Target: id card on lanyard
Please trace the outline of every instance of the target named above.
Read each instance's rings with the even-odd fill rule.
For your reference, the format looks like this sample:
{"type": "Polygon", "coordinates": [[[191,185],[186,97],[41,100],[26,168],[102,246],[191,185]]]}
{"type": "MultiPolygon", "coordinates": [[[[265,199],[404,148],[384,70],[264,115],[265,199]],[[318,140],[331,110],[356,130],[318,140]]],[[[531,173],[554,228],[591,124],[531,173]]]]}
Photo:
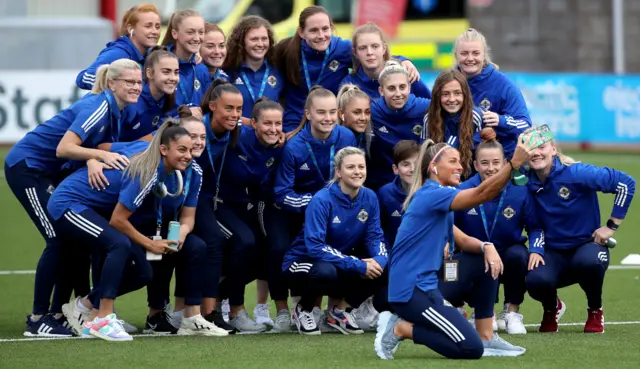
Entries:
{"type": "Polygon", "coordinates": [[[270,71],[269,65],[265,61],[265,70],[258,95],[255,95],[251,83],[248,78],[245,72],[243,71],[240,72],[241,77],[254,103],[260,98],[264,95],[265,90],[270,71]]]}
{"type": "Polygon", "coordinates": [[[484,229],[487,236],[487,241],[492,242],[491,237],[499,218],[499,215],[501,211],[506,193],[506,189],[501,190],[501,194],[494,218],[494,220],[490,230],[489,230],[486,216],[483,204],[479,204],[480,213],[483,224],[484,229]]]}
{"type": "Polygon", "coordinates": [[[308,66],[305,55],[303,50],[301,50],[301,58],[303,66],[303,70],[308,90],[311,91],[311,89],[314,85],[319,84],[328,61],[329,57],[329,48],[327,48],[320,70],[318,77],[314,84],[311,83],[308,66]]]}
{"type": "Polygon", "coordinates": [[[444,282],[454,282],[458,281],[459,260],[453,260],[453,257],[455,249],[455,243],[453,235],[450,236],[450,241],[448,244],[448,259],[444,261],[444,282]]]}
{"type": "Polygon", "coordinates": [[[322,179],[325,183],[332,178],[333,174],[333,164],[335,152],[335,144],[330,147],[329,170],[329,179],[325,179],[324,175],[322,173],[314,153],[311,146],[308,142],[304,142],[307,148],[314,165],[318,173],[322,179]]]}

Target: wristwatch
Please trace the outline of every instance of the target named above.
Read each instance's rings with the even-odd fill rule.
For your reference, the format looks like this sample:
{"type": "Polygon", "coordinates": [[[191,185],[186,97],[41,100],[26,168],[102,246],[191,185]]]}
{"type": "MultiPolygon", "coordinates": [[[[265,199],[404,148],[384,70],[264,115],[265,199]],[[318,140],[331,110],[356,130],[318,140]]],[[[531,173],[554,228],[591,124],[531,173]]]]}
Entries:
{"type": "Polygon", "coordinates": [[[613,221],[614,220],[609,219],[606,224],[607,227],[614,231],[617,231],[619,227],[620,226],[613,221]]]}

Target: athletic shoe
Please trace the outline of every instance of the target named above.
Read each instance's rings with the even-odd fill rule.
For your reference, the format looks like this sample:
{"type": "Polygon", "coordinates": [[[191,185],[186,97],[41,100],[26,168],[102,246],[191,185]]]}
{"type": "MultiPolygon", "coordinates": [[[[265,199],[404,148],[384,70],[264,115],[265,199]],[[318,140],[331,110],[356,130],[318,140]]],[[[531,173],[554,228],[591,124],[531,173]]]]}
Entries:
{"type": "Polygon", "coordinates": [[[68,303],[62,305],[62,311],[73,331],[77,335],[81,336],[82,334],[84,324],[91,321],[91,310],[85,307],[80,304],[80,297],[77,297],[76,299],[68,303]]]}
{"type": "Polygon", "coordinates": [[[496,319],[497,325],[499,330],[505,331],[506,329],[506,323],[505,316],[508,312],[508,304],[504,304],[504,309],[496,314],[496,319]]]}
{"type": "Polygon", "coordinates": [[[198,315],[193,317],[189,318],[182,317],[180,327],[177,332],[178,335],[192,335],[215,336],[219,337],[228,336],[229,334],[227,331],[219,327],[203,318],[199,313],[198,315]]]}
{"type": "Polygon", "coordinates": [[[602,308],[598,309],[588,309],[588,317],[584,329],[584,333],[604,333],[604,317],[602,308]]]}
{"type": "Polygon", "coordinates": [[[229,300],[227,299],[223,299],[220,305],[220,310],[225,321],[228,322],[229,322],[230,318],[230,309],[229,300]]]}
{"type": "Polygon", "coordinates": [[[558,298],[557,303],[556,309],[549,311],[545,311],[543,314],[543,318],[541,324],[539,328],[539,332],[558,332],[558,323],[561,318],[564,314],[566,310],[566,304],[558,298]]]}
{"type": "Polygon", "coordinates": [[[67,329],[72,331],[72,328],[66,317],[65,317],[63,313],[59,318],[55,318],[55,314],[51,314],[58,323],[61,326],[67,329]]]}
{"type": "Polygon", "coordinates": [[[182,317],[183,319],[184,314],[184,310],[180,311],[175,311],[167,309],[164,309],[167,313],[170,324],[177,329],[181,327],[182,317]]]}
{"type": "Polygon", "coordinates": [[[346,308],[344,311],[334,306],[329,312],[327,319],[327,324],[332,327],[344,334],[361,334],[365,332],[359,327],[355,321],[355,317],[352,312],[353,312],[353,308],[346,308]]]}
{"type": "Polygon", "coordinates": [[[223,329],[229,333],[230,334],[234,334],[238,331],[236,329],[224,320],[222,313],[217,310],[213,310],[212,312],[204,317],[208,322],[212,323],[218,327],[223,329]]]}
{"type": "Polygon", "coordinates": [[[483,356],[493,356],[512,357],[519,356],[525,353],[527,349],[517,346],[513,345],[499,337],[497,333],[494,333],[491,340],[483,340],[484,349],[483,356]]]}
{"type": "Polygon", "coordinates": [[[270,329],[274,327],[274,322],[270,316],[270,312],[269,308],[267,304],[257,304],[254,309],[253,314],[254,312],[254,318],[256,323],[261,324],[266,326],[270,329]]]}
{"type": "Polygon", "coordinates": [[[80,335],[81,338],[85,339],[89,338],[90,339],[96,338],[90,333],[91,326],[91,322],[87,322],[83,324],[83,328],[80,335]]]}
{"type": "Polygon", "coordinates": [[[506,330],[508,334],[526,334],[527,331],[523,323],[523,315],[519,313],[513,312],[508,312],[504,315],[504,319],[506,324],[506,330]]]}
{"type": "Polygon", "coordinates": [[[69,337],[73,336],[72,330],[64,327],[50,314],[46,314],[36,321],[32,321],[30,315],[27,316],[26,328],[24,332],[24,336],[31,337],[69,337]]]}
{"type": "MultiPolygon", "coordinates": [[[[492,330],[495,332],[499,331],[498,330],[498,325],[495,314],[494,315],[492,321],[492,330]]],[[[468,320],[471,325],[475,328],[475,313],[472,313],[469,319],[468,320]]]]}
{"type": "Polygon", "coordinates": [[[115,314],[111,314],[103,318],[95,318],[90,324],[90,334],[96,337],[109,341],[130,341],[133,339],[124,329],[122,325],[122,321],[118,319],[115,314]]]}
{"type": "Polygon", "coordinates": [[[277,312],[275,323],[271,332],[278,333],[286,333],[291,332],[290,315],[289,310],[283,309],[277,312]]]}
{"type": "Polygon", "coordinates": [[[316,321],[312,312],[302,310],[302,307],[299,303],[293,310],[293,315],[295,324],[300,334],[305,335],[320,335],[321,333],[317,325],[316,321]]]}
{"type": "Polygon", "coordinates": [[[338,331],[328,324],[327,319],[328,315],[329,315],[327,310],[323,311],[318,307],[313,307],[312,314],[316,323],[316,325],[321,332],[326,333],[334,333],[338,331]]]}
{"type": "Polygon", "coordinates": [[[244,334],[255,334],[264,332],[268,329],[264,324],[259,324],[253,320],[245,309],[244,309],[237,312],[235,317],[231,318],[228,323],[236,329],[239,333],[244,334]]]}
{"type": "Polygon", "coordinates": [[[376,336],[374,342],[374,349],[378,357],[384,360],[392,360],[394,359],[393,355],[399,346],[401,340],[394,335],[394,328],[401,320],[398,316],[387,311],[379,313],[376,336]]]}
{"type": "Polygon", "coordinates": [[[375,330],[376,324],[377,324],[378,314],[377,310],[373,307],[372,298],[370,297],[361,304],[354,312],[357,324],[361,329],[366,330],[375,330]]]}
{"type": "Polygon", "coordinates": [[[122,324],[125,331],[128,333],[132,334],[133,333],[137,333],[139,329],[131,324],[130,324],[123,320],[122,319],[122,324]]]}
{"type": "Polygon", "coordinates": [[[177,333],[177,329],[171,324],[169,320],[169,316],[166,311],[163,310],[158,312],[151,316],[147,316],[145,328],[142,332],[146,334],[163,335],[169,335],[177,333]]]}

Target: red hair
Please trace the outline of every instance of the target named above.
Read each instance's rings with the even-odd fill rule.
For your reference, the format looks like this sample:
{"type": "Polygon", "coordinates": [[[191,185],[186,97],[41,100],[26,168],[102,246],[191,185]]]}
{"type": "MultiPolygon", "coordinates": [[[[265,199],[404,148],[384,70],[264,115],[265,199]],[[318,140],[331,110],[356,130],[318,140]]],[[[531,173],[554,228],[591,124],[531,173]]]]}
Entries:
{"type": "Polygon", "coordinates": [[[160,17],[160,13],[155,5],[151,3],[141,3],[143,4],[136,5],[129,9],[124,15],[122,19],[121,27],[119,31],[119,36],[124,36],[128,35],[128,27],[135,27],[139,20],[139,15],[142,13],[150,12],[154,13],[160,17]]]}

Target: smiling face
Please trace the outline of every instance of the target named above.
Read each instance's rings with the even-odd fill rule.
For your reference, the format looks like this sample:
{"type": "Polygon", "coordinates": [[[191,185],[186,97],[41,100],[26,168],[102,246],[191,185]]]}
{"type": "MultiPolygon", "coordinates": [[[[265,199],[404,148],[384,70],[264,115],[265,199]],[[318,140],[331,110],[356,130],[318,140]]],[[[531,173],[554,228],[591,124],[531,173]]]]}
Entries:
{"type": "Polygon", "coordinates": [[[463,170],[463,168],[460,162],[460,155],[457,149],[453,148],[446,148],[440,155],[439,161],[435,162],[430,169],[432,177],[437,177],[435,178],[442,186],[457,186],[460,184],[460,180],[463,170]]]}
{"type": "Polygon", "coordinates": [[[306,18],[303,29],[298,28],[298,34],[302,39],[306,41],[309,46],[315,50],[321,52],[325,51],[328,47],[330,43],[332,34],[332,26],[328,15],[324,13],[317,13],[306,18]]]}
{"type": "Polygon", "coordinates": [[[348,103],[345,112],[340,112],[343,117],[342,125],[350,129],[356,133],[364,133],[371,119],[370,99],[359,97],[355,97],[348,103]]]}
{"type": "Polygon", "coordinates": [[[351,189],[357,189],[361,188],[366,178],[367,173],[365,157],[359,154],[352,154],[344,157],[340,166],[336,171],[336,175],[343,185],[344,185],[351,189]]]}
{"type": "Polygon", "coordinates": [[[379,34],[375,33],[364,33],[357,36],[357,46],[354,46],[354,53],[363,68],[370,70],[380,70],[384,65],[384,55],[387,49],[386,45],[381,38],[379,34]]]}
{"type": "Polygon", "coordinates": [[[464,95],[462,91],[462,88],[457,80],[452,80],[444,85],[441,91],[440,101],[442,107],[447,113],[451,114],[455,114],[459,112],[463,105],[464,95]]]}
{"type": "Polygon", "coordinates": [[[283,119],[283,112],[277,109],[266,109],[261,111],[257,120],[253,122],[258,139],[267,146],[275,145],[278,141],[282,133],[283,119]]]}
{"type": "Polygon", "coordinates": [[[379,91],[385,100],[387,106],[392,109],[401,109],[406,104],[410,90],[410,85],[407,76],[402,73],[394,73],[384,78],[379,87],[379,91]]]}
{"type": "Polygon", "coordinates": [[[199,158],[202,154],[205,148],[206,142],[206,130],[204,124],[200,121],[195,119],[191,119],[184,123],[183,122],[183,127],[188,131],[190,136],[192,140],[192,146],[191,153],[194,158],[199,158]]]}
{"type": "Polygon", "coordinates": [[[138,14],[137,15],[137,21],[133,27],[129,27],[129,34],[133,33],[132,40],[135,44],[141,45],[145,48],[149,48],[157,45],[158,40],[160,33],[160,18],[155,12],[143,12],[138,14]]]}
{"type": "Polygon", "coordinates": [[[211,31],[204,34],[203,43],[200,49],[200,54],[205,64],[211,67],[220,68],[224,62],[227,52],[225,39],[223,34],[218,31],[211,31]]]}
{"type": "Polygon", "coordinates": [[[310,123],[312,133],[315,133],[323,137],[328,137],[337,121],[338,110],[336,98],[332,96],[321,97],[321,96],[314,97],[310,108],[305,111],[306,118],[310,123]]]}
{"type": "Polygon", "coordinates": [[[134,104],[138,101],[142,88],[142,78],[140,69],[120,69],[120,76],[112,80],[108,81],[109,88],[113,90],[113,94],[117,100],[125,105],[134,104]]]}
{"type": "Polygon", "coordinates": [[[419,153],[417,153],[401,161],[397,166],[394,163],[392,167],[394,174],[399,176],[402,182],[406,185],[410,185],[412,184],[416,163],[419,157],[419,153]]]}
{"type": "Polygon", "coordinates": [[[204,37],[205,23],[203,18],[199,16],[191,16],[183,19],[176,29],[171,30],[173,38],[176,40],[176,45],[189,54],[194,54],[198,52],[203,42],[204,37]]]}
{"type": "Polygon", "coordinates": [[[218,100],[214,102],[211,102],[209,106],[214,115],[214,119],[212,119],[211,126],[214,132],[227,131],[233,130],[237,125],[242,113],[243,99],[241,94],[237,93],[223,92],[218,100]]]}
{"type": "Polygon", "coordinates": [[[461,71],[468,77],[472,77],[481,73],[485,57],[485,47],[481,41],[461,41],[456,51],[456,56],[457,64],[461,71]]]}
{"type": "Polygon", "coordinates": [[[165,94],[171,94],[175,92],[179,79],[179,66],[177,58],[165,56],[159,59],[157,63],[153,67],[153,69],[149,68],[146,71],[149,84],[153,84],[157,90],[165,94]]]}
{"type": "Polygon", "coordinates": [[[474,166],[483,181],[491,177],[497,173],[505,164],[504,154],[502,152],[499,148],[484,148],[476,153],[476,159],[474,162],[474,166]]]}
{"type": "Polygon", "coordinates": [[[269,44],[270,42],[268,32],[266,28],[262,26],[263,27],[249,29],[245,35],[244,41],[244,45],[245,57],[257,61],[263,60],[269,49],[269,44]]]}
{"type": "Polygon", "coordinates": [[[550,142],[546,142],[533,150],[531,157],[529,161],[529,166],[536,171],[547,171],[551,169],[553,162],[553,158],[556,156],[557,152],[555,145],[550,142]]]}
{"type": "Polygon", "coordinates": [[[175,140],[171,141],[169,145],[160,145],[160,150],[165,162],[165,167],[169,170],[177,170],[184,171],[190,165],[192,158],[192,154],[191,154],[193,143],[191,137],[187,135],[183,135],[175,140]]]}

